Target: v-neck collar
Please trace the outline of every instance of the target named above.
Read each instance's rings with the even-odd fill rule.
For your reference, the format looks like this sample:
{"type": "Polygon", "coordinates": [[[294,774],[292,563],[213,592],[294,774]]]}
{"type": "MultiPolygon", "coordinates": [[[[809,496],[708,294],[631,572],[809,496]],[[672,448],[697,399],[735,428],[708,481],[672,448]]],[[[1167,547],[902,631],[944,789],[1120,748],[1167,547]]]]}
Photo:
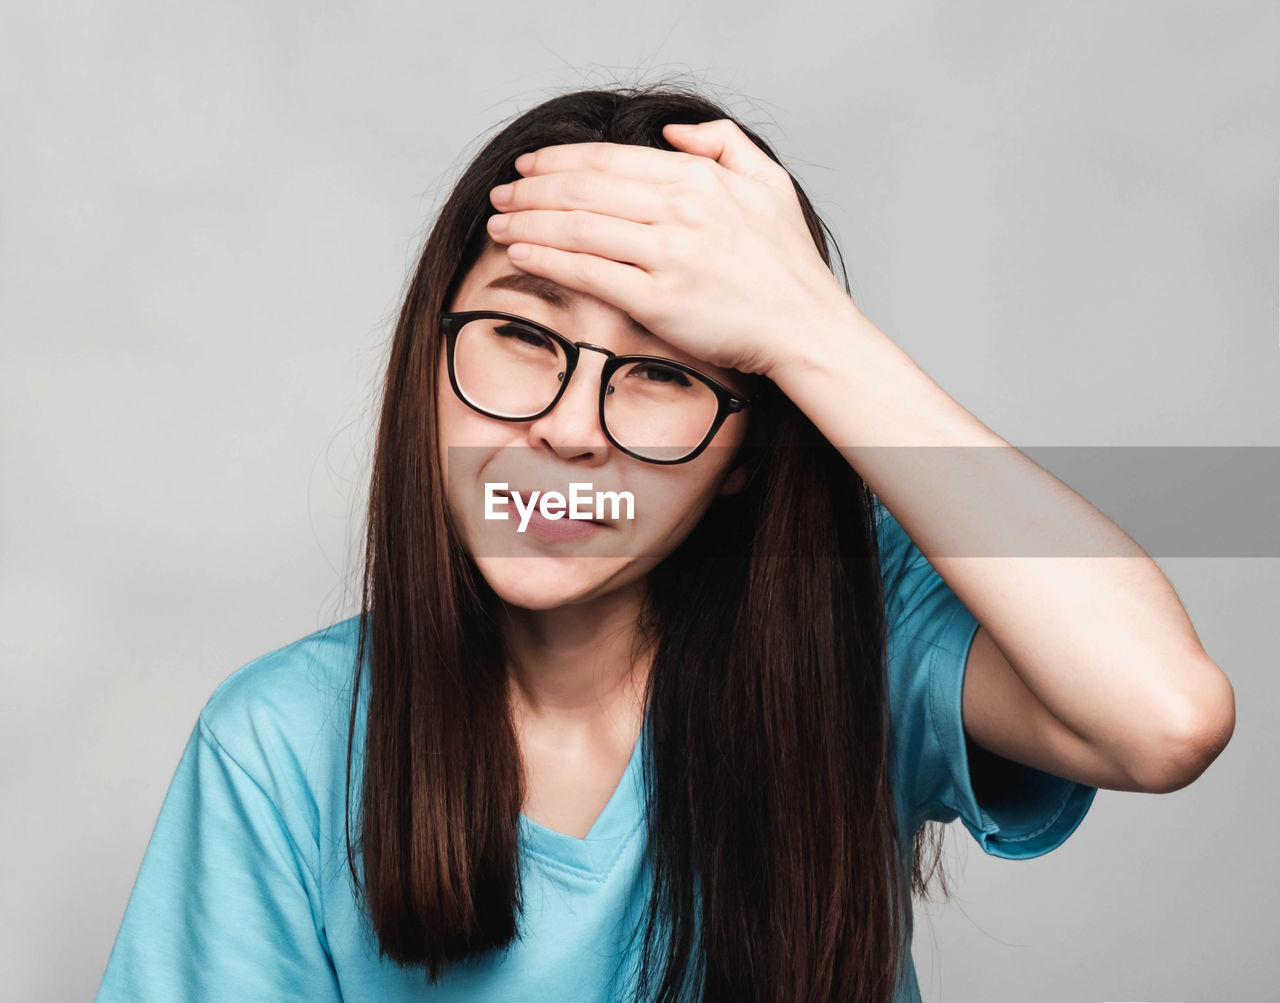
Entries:
{"type": "Polygon", "coordinates": [[[644,820],[645,793],[643,789],[643,772],[641,759],[649,730],[649,716],[646,708],[645,719],[623,774],[607,803],[585,837],[578,837],[556,831],[521,814],[519,818],[520,839],[526,851],[559,865],[577,870],[598,881],[603,881],[617,862],[626,846],[636,834],[644,820]]]}

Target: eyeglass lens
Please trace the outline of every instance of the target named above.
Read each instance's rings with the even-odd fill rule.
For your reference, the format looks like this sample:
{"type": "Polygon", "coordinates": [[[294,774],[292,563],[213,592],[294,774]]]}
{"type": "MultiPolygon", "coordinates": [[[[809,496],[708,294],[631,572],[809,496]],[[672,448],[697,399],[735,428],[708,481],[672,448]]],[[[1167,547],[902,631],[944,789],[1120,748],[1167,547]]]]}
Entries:
{"type": "MultiPolygon", "coordinates": [[[[457,332],[454,350],[454,369],[459,389],[467,400],[482,410],[508,419],[530,418],[546,409],[558,394],[567,370],[567,358],[560,344],[533,328],[503,318],[475,318],[464,323],[457,332]]],[[[636,360],[622,364],[612,375],[605,391],[604,422],[610,436],[626,449],[645,458],[671,461],[689,454],[700,446],[718,414],[719,401],[713,388],[678,367],[657,362],[636,360]]]]}

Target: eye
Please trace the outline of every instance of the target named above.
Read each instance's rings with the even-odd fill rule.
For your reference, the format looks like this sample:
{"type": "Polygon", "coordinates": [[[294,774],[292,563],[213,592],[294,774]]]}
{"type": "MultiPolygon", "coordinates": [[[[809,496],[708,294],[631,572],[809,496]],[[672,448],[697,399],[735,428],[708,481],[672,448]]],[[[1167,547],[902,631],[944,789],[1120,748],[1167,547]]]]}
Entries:
{"type": "Polygon", "coordinates": [[[651,382],[666,383],[687,387],[692,385],[688,375],[681,370],[671,366],[652,362],[641,362],[630,368],[627,373],[628,377],[640,376],[651,382]]]}
{"type": "Polygon", "coordinates": [[[505,323],[494,328],[494,332],[508,339],[516,341],[538,348],[544,348],[552,352],[556,352],[556,345],[548,336],[530,328],[514,323],[505,323]]]}

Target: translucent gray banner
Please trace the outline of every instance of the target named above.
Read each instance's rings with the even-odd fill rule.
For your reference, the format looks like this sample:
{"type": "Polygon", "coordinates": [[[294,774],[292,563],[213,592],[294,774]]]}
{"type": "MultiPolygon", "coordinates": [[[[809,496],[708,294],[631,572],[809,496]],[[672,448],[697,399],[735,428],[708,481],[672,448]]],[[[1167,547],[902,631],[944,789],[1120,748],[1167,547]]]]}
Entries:
{"type": "MultiPolygon", "coordinates": [[[[932,503],[943,501],[974,530],[963,539],[941,542],[928,533],[916,541],[927,556],[1117,557],[1137,554],[1134,544],[1153,557],[1280,557],[1280,446],[1046,447],[843,447],[838,451],[876,489],[892,512],[894,498],[926,493],[932,503]],[[1123,533],[1091,533],[1079,516],[1088,513],[1064,484],[1119,526],[1123,533]],[[1037,466],[1057,479],[1047,495],[1037,466]]],[[[715,505],[717,480],[733,467],[737,450],[713,446],[688,463],[661,465],[631,459],[598,444],[577,449],[520,446],[448,448],[451,510],[474,557],[619,557],[666,553],[690,512],[706,518],[748,518],[740,505],[715,505]],[[576,514],[570,515],[570,494],[576,494],[576,514]]],[[[803,447],[772,469],[807,470],[825,454],[831,472],[831,448],[803,447]]],[[[817,490],[810,479],[805,497],[817,490]]]]}
{"type": "MultiPolygon", "coordinates": [[[[1152,557],[1280,557],[1280,446],[1182,446],[1148,447],[1117,446],[1113,447],[1020,447],[1020,451],[1085,498],[1120,526],[1152,557]]],[[[1041,547],[1046,555],[1053,555],[1054,547],[1041,547]]]]}

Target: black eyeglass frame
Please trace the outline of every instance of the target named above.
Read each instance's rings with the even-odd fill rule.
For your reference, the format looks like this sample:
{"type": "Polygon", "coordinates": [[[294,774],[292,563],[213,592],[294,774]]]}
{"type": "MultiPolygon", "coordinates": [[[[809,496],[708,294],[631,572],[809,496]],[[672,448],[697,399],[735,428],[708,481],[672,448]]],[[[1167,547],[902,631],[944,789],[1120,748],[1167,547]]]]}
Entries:
{"type": "Polygon", "coordinates": [[[451,386],[456,396],[471,409],[488,417],[506,421],[524,422],[536,420],[548,414],[562,398],[584,349],[602,353],[608,357],[602,367],[598,408],[600,425],[610,443],[626,455],[648,463],[670,465],[692,461],[705,450],[729,416],[759,402],[760,396],[742,395],[706,374],[677,360],[651,355],[618,355],[610,350],[585,342],[573,342],[546,326],[518,315],[498,311],[474,310],[441,313],[441,329],[447,344],[447,368],[451,386]],[[512,417],[487,411],[468,399],[459,386],[455,368],[455,349],[458,333],[467,322],[481,318],[506,320],[522,324],[549,338],[560,346],[566,357],[565,373],[555,397],[543,410],[528,416],[512,417]],[[700,444],[688,454],[673,460],[657,459],[640,455],[619,443],[610,432],[605,417],[605,398],[612,375],[622,366],[634,362],[656,362],[675,368],[701,381],[716,394],[717,412],[700,444]]]}

